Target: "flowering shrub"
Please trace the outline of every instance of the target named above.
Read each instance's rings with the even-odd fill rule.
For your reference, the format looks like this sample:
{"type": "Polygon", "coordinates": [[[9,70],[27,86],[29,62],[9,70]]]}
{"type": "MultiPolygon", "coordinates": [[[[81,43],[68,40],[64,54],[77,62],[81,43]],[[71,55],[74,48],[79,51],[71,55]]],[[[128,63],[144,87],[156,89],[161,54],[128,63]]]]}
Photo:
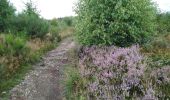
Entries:
{"type": "Polygon", "coordinates": [[[88,81],[87,88],[88,93],[90,94],[88,98],[97,99],[108,99],[117,100],[132,99],[141,99],[143,98],[144,100],[149,99],[156,99],[152,86],[146,85],[145,86],[146,81],[143,81],[145,71],[147,67],[146,61],[146,57],[139,53],[139,45],[135,45],[128,48],[120,48],[112,46],[113,47],[98,47],[94,46],[90,47],[83,47],[80,51],[79,55],[80,61],[79,59],[80,71],[81,75],[88,81]]]}
{"type": "Polygon", "coordinates": [[[157,84],[158,82],[158,84],[165,83],[169,83],[170,81],[170,72],[169,74],[170,70],[170,67],[168,66],[166,67],[165,67],[155,70],[152,71],[151,76],[152,77],[153,77],[157,84]]]}
{"type": "Polygon", "coordinates": [[[162,100],[166,100],[170,99],[170,66],[166,66],[158,69],[153,70],[151,73],[151,78],[153,82],[154,85],[155,83],[156,89],[157,90],[159,91],[155,91],[159,93],[155,94],[158,96],[156,97],[160,97],[158,98],[162,100]]]}

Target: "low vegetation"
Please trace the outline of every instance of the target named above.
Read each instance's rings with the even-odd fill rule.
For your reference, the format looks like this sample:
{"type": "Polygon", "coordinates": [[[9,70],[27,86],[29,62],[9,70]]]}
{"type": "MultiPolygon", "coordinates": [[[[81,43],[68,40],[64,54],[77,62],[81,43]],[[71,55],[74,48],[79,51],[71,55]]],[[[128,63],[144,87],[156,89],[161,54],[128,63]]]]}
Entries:
{"type": "Polygon", "coordinates": [[[66,91],[66,95],[69,100],[98,100],[102,99],[107,100],[113,99],[114,100],[159,100],[157,99],[164,100],[170,99],[170,89],[168,88],[170,85],[170,53],[169,22],[169,13],[163,13],[157,12],[154,4],[149,0],[143,0],[137,1],[133,0],[127,1],[118,1],[114,0],[106,1],[94,1],[80,0],[77,6],[77,20],[76,25],[77,41],[81,44],[81,48],[74,52],[79,55],[71,58],[79,59],[77,63],[76,61],[73,68],[71,63],[70,68],[68,73],[68,77],[65,83],[66,91]]]}
{"type": "Polygon", "coordinates": [[[161,68],[159,67],[170,65],[170,43],[169,45],[170,41],[170,34],[168,33],[164,34],[166,33],[161,33],[163,34],[159,34],[155,37],[153,37],[153,40],[143,46],[143,48],[142,52],[149,56],[152,60],[155,63],[151,66],[153,67],[156,67],[161,68]]]}
{"type": "Polygon", "coordinates": [[[142,54],[139,46],[134,46],[127,48],[123,48],[112,46],[111,47],[105,46],[93,46],[91,47],[83,47],[78,50],[80,52],[75,51],[73,52],[74,56],[71,56],[72,59],[78,59],[78,62],[74,62],[74,63],[69,65],[69,70],[68,68],[66,72],[67,77],[65,82],[66,94],[67,98],[73,100],[77,99],[80,100],[95,99],[93,100],[100,99],[114,99],[118,98],[123,99],[142,99],[146,100],[151,99],[165,99],[169,98],[170,89],[165,88],[169,86],[170,80],[169,72],[170,70],[168,64],[164,66],[159,67],[159,69],[152,65],[154,63],[156,66],[156,62],[150,60],[148,56],[142,54]]]}
{"type": "Polygon", "coordinates": [[[34,38],[36,37],[40,38],[44,38],[44,37],[49,31],[49,25],[48,21],[42,18],[40,18],[40,16],[37,10],[32,3],[32,2],[24,4],[26,5],[26,6],[25,10],[21,13],[20,13],[13,18],[12,23],[13,28],[10,30],[15,33],[16,31],[16,33],[19,32],[25,32],[25,34],[34,38]]]}
{"type": "MultiPolygon", "coordinates": [[[[74,27],[72,23],[73,18],[71,17],[65,18],[72,22],[64,21],[60,22],[61,19],[51,20],[49,21],[42,18],[37,10],[35,5],[31,2],[25,3],[25,10],[24,10],[20,13],[15,14],[15,10],[11,3],[6,0],[2,0],[0,4],[0,14],[4,16],[0,16],[0,28],[0,100],[1,98],[5,99],[8,95],[10,89],[11,89],[20,82],[28,71],[32,68],[31,66],[41,60],[42,56],[48,51],[56,47],[59,41],[64,38],[67,37],[68,33],[62,36],[61,33],[64,30],[70,30],[70,27],[74,27]],[[59,22],[62,23],[67,26],[58,25],[59,22]]],[[[70,32],[71,33],[74,31],[70,32]]]]}
{"type": "Polygon", "coordinates": [[[80,59],[79,63],[81,76],[89,83],[86,84],[87,90],[86,89],[87,94],[92,94],[88,97],[86,98],[99,99],[114,99],[119,98],[124,100],[125,99],[142,99],[146,100],[151,99],[155,99],[159,98],[163,99],[170,94],[166,94],[164,98],[164,92],[169,93],[168,91],[159,91],[159,88],[158,90],[160,84],[168,84],[169,82],[169,78],[168,73],[166,73],[164,69],[164,71],[159,69],[157,73],[153,72],[148,69],[149,67],[147,62],[147,58],[141,54],[140,55],[140,50],[138,46],[133,46],[128,48],[106,47],[96,47],[84,48],[80,54],[80,59]],[[163,71],[164,75],[158,75],[156,74],[161,73],[161,71],[163,71]],[[162,76],[162,80],[158,79],[162,76]],[[149,76],[148,73],[153,73],[149,76]],[[152,91],[151,93],[149,92],[152,91]],[[160,94],[163,93],[162,95],[160,94]]]}
{"type": "Polygon", "coordinates": [[[65,78],[63,82],[64,88],[65,99],[72,100],[98,100],[102,99],[107,100],[113,99],[114,100],[130,100],[134,99],[149,100],[166,100],[170,99],[170,30],[170,12],[163,13],[159,12],[154,4],[149,0],[104,0],[106,1],[98,0],[79,0],[76,10],[77,16],[73,17],[55,18],[51,20],[47,20],[42,18],[37,10],[35,5],[31,2],[25,3],[25,9],[20,13],[15,14],[15,8],[6,0],[1,0],[0,7],[0,33],[0,98],[8,96],[9,90],[19,83],[26,73],[32,68],[31,65],[40,61],[43,54],[57,46],[58,42],[69,36],[75,35],[77,44],[80,47],[75,48],[68,53],[70,63],[66,65],[64,72],[65,78]]]}
{"type": "Polygon", "coordinates": [[[6,94],[8,91],[10,89],[14,86],[19,82],[19,78],[20,80],[28,70],[29,69],[31,69],[31,64],[33,64],[39,61],[40,60],[42,55],[56,46],[58,44],[53,44],[53,42],[48,40],[44,40],[42,41],[41,39],[37,38],[32,39],[25,36],[10,34],[1,34],[0,39],[1,40],[0,43],[0,65],[0,96],[6,95],[6,94]],[[3,94],[4,92],[5,94],[3,94]],[[21,77],[18,77],[19,76],[21,77]]]}

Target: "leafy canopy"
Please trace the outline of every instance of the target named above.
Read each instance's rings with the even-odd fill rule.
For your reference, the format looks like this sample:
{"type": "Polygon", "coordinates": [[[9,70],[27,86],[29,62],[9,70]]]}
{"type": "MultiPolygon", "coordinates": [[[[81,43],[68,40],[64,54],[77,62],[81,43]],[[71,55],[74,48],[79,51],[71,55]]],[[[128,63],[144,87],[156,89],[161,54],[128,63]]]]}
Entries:
{"type": "Polygon", "coordinates": [[[49,26],[48,21],[47,21],[40,17],[39,13],[34,5],[32,1],[28,2],[25,5],[26,8],[25,9],[22,13],[18,14],[14,20],[13,24],[14,28],[17,32],[19,31],[24,32],[29,35],[33,37],[38,37],[43,38],[49,31],[49,26]]]}
{"type": "Polygon", "coordinates": [[[80,43],[86,45],[111,45],[124,46],[128,46],[135,43],[143,43],[147,41],[149,36],[153,34],[155,30],[155,24],[154,24],[156,13],[156,9],[151,0],[80,0],[78,4],[77,3],[76,13],[78,14],[76,27],[77,33],[77,38],[80,43]]]}
{"type": "Polygon", "coordinates": [[[10,26],[12,17],[13,17],[15,13],[14,14],[15,10],[14,7],[10,4],[8,0],[0,0],[0,32],[1,32],[9,31],[10,26]]]}

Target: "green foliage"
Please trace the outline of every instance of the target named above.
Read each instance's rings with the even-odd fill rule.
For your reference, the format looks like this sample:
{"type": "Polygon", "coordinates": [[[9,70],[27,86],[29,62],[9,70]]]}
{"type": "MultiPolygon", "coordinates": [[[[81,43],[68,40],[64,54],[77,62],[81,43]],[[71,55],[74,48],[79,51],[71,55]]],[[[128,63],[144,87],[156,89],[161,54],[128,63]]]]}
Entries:
{"type": "MultiPolygon", "coordinates": [[[[43,54],[52,49],[56,46],[56,41],[53,45],[54,41],[51,42],[44,38],[49,31],[49,24],[45,19],[41,18],[36,8],[31,1],[25,4],[26,5],[26,9],[22,12],[16,15],[14,14],[14,10],[13,6],[9,4],[10,3],[6,0],[0,0],[0,99],[4,96],[8,95],[9,90],[13,87],[20,82],[20,81],[28,71],[30,69],[31,69],[30,65],[35,63],[40,60],[43,54]],[[36,44],[35,46],[37,47],[32,46],[31,42],[36,44]],[[37,41],[41,39],[38,38],[45,39],[42,41],[37,41]],[[33,39],[29,37],[34,37],[37,39],[33,39]],[[5,34],[6,31],[9,34],[5,34]]],[[[51,32],[53,32],[52,38],[53,37],[58,42],[59,40],[58,31],[55,30],[51,28],[51,32]]]]}
{"type": "Polygon", "coordinates": [[[27,50],[26,46],[26,42],[25,38],[21,38],[20,36],[9,34],[5,35],[4,36],[2,42],[0,45],[1,45],[0,48],[1,46],[0,53],[2,56],[5,55],[13,55],[11,56],[15,55],[14,56],[16,55],[23,54],[23,50],[24,52],[26,48],[27,50]]]}
{"type": "Polygon", "coordinates": [[[60,24],[65,24],[67,26],[74,26],[74,23],[75,17],[62,17],[64,18],[59,18],[58,21],[60,24]]]}
{"type": "Polygon", "coordinates": [[[33,15],[33,16],[26,17],[25,21],[26,20],[28,22],[26,26],[26,30],[27,34],[33,36],[34,37],[38,37],[42,38],[43,37],[48,33],[49,29],[49,23],[48,25],[47,21],[44,20],[36,17],[36,16],[33,15]]]}
{"type": "Polygon", "coordinates": [[[64,94],[66,98],[66,100],[87,100],[87,98],[85,98],[85,88],[86,88],[85,86],[86,80],[83,79],[79,72],[79,67],[77,66],[78,60],[78,47],[76,47],[71,49],[70,49],[67,54],[68,56],[68,62],[66,66],[64,68],[64,75],[65,77],[63,81],[64,87],[64,94]]]}
{"type": "Polygon", "coordinates": [[[167,34],[161,33],[163,34],[158,34],[158,35],[152,38],[153,39],[142,46],[144,46],[146,51],[153,51],[153,52],[158,50],[159,49],[166,49],[170,48],[170,46],[169,41],[170,43],[170,38],[168,37],[170,37],[169,33],[167,34]]]}
{"type": "Polygon", "coordinates": [[[157,23],[158,25],[157,30],[161,33],[163,33],[170,32],[170,12],[165,12],[167,13],[161,13],[157,15],[157,23]]]}
{"type": "Polygon", "coordinates": [[[50,23],[50,25],[54,26],[58,26],[58,20],[55,18],[49,21],[50,23]]]}
{"type": "Polygon", "coordinates": [[[60,30],[61,30],[65,29],[69,27],[74,27],[75,25],[74,26],[75,21],[74,23],[75,19],[75,17],[62,17],[64,18],[59,18],[57,22],[58,22],[59,31],[60,30]]]}
{"type": "Polygon", "coordinates": [[[42,55],[51,50],[55,48],[56,45],[55,45],[51,43],[52,44],[49,44],[37,51],[29,55],[26,62],[24,63],[33,64],[34,64],[40,61],[42,56],[42,55]]]}
{"type": "Polygon", "coordinates": [[[50,33],[51,37],[50,35],[50,40],[54,42],[52,43],[57,43],[62,40],[61,39],[61,38],[59,34],[59,30],[58,27],[57,27],[53,25],[51,25],[50,28],[50,33]]]}
{"type": "Polygon", "coordinates": [[[154,23],[156,15],[156,9],[151,0],[80,0],[77,6],[76,12],[78,13],[76,28],[78,41],[82,44],[87,45],[94,45],[92,44],[99,45],[111,45],[124,46],[128,46],[134,43],[143,43],[147,41],[150,35],[154,35],[153,34],[155,30],[155,26],[154,23]]]}
{"type": "Polygon", "coordinates": [[[77,68],[76,70],[75,67],[72,67],[68,66],[70,67],[65,69],[66,71],[66,77],[67,75],[64,85],[65,87],[64,92],[67,99],[68,100],[86,100],[86,99],[83,94],[83,88],[85,87],[84,82],[84,81],[78,72],[77,68]]]}
{"type": "MultiPolygon", "coordinates": [[[[19,33],[17,34],[1,34],[0,37],[0,97],[4,97],[4,96],[8,95],[9,90],[19,83],[26,73],[32,68],[31,65],[36,63],[41,60],[42,55],[46,53],[48,51],[54,48],[57,45],[55,45],[51,42],[49,42],[46,40],[48,43],[44,45],[44,46],[39,49],[35,51],[31,51],[33,50],[27,45],[29,39],[24,33],[19,33]],[[2,92],[6,92],[5,94],[2,92]]],[[[33,41],[31,40],[29,40],[29,41],[33,41]]],[[[37,46],[39,46],[38,44],[37,46]]],[[[4,100],[4,98],[2,99],[4,100]]]]}
{"type": "Polygon", "coordinates": [[[13,28],[14,32],[27,32],[25,33],[33,37],[38,37],[42,38],[48,33],[49,29],[49,23],[45,20],[41,18],[40,17],[37,10],[36,9],[33,5],[31,1],[30,3],[26,3],[26,10],[25,10],[20,14],[19,14],[14,18],[13,23],[13,28]]]}
{"type": "Polygon", "coordinates": [[[147,43],[143,45],[143,50],[146,54],[150,54],[148,55],[152,60],[154,62],[152,66],[155,67],[161,67],[165,66],[170,65],[170,43],[169,45],[170,41],[170,37],[169,33],[165,34],[165,33],[160,34],[160,32],[156,37],[152,38],[152,40],[147,43]]]}
{"type": "MultiPolygon", "coordinates": [[[[0,60],[1,60],[0,62],[1,68],[0,68],[2,72],[0,74],[0,79],[5,79],[6,78],[11,76],[11,74],[15,73],[18,68],[18,66],[19,66],[24,62],[26,57],[29,53],[30,49],[27,47],[26,46],[26,39],[24,38],[20,38],[22,37],[10,34],[6,34],[8,35],[4,35],[2,39],[2,43],[0,45],[0,57],[1,55],[0,60]]],[[[1,81],[3,80],[0,80],[1,81]]]]}
{"type": "Polygon", "coordinates": [[[54,18],[51,20],[49,20],[50,26],[49,31],[50,35],[49,33],[50,37],[50,40],[53,40],[57,42],[58,41],[60,41],[60,39],[65,38],[73,34],[74,32],[75,21],[75,17],[65,17],[61,18],[57,18],[59,19],[54,18]]]}
{"type": "Polygon", "coordinates": [[[39,12],[38,12],[36,7],[31,0],[29,2],[25,3],[25,6],[26,8],[23,12],[28,15],[36,15],[38,17],[39,16],[39,12]]]}
{"type": "MultiPolygon", "coordinates": [[[[163,91],[161,92],[165,94],[164,100],[166,100],[170,99],[170,83],[165,83],[159,86],[159,90],[163,91]]],[[[163,99],[163,98],[162,97],[162,99],[163,99]]]]}
{"type": "Polygon", "coordinates": [[[11,30],[10,29],[11,20],[14,15],[14,11],[15,11],[14,7],[10,4],[8,0],[0,0],[0,32],[3,32],[11,30]]]}
{"type": "Polygon", "coordinates": [[[61,40],[61,36],[59,34],[59,30],[60,32],[59,28],[58,19],[54,18],[55,19],[49,20],[50,25],[49,30],[49,39],[54,43],[56,43],[60,41],[61,40]]]}

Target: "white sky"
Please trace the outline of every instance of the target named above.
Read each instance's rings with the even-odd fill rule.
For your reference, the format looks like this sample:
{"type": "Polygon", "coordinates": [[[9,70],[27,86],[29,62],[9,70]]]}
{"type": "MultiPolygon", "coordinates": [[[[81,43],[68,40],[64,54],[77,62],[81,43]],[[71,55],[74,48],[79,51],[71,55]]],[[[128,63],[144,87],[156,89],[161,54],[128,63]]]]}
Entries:
{"type": "Polygon", "coordinates": [[[155,1],[157,3],[161,11],[170,11],[170,0],[152,0],[155,1]]]}
{"type": "MultiPolygon", "coordinates": [[[[60,17],[71,16],[75,15],[74,10],[73,12],[74,6],[74,4],[79,0],[32,0],[35,4],[37,7],[38,11],[40,11],[40,15],[45,18],[48,19],[56,18],[60,17]]],[[[154,1],[158,4],[159,8],[163,11],[170,11],[170,0],[152,0],[154,1]]],[[[25,3],[30,0],[10,0],[11,4],[12,2],[13,4],[20,13],[24,7],[24,3],[25,3]]]]}

